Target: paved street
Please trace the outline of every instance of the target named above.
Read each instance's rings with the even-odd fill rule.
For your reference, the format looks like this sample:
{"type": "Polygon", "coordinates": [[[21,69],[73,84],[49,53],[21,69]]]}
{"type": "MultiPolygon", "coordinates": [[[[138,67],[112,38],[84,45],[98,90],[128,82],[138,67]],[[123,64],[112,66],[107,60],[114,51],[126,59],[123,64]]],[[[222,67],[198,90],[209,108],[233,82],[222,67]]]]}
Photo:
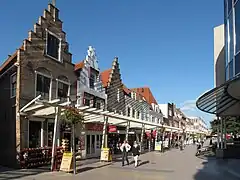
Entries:
{"type": "Polygon", "coordinates": [[[141,180],[162,180],[160,179],[169,180],[174,180],[178,179],[183,180],[218,180],[235,180],[240,179],[240,174],[236,174],[237,170],[233,168],[228,167],[227,165],[232,166],[224,161],[218,161],[213,158],[208,158],[204,157],[198,158],[194,156],[196,148],[193,146],[189,146],[183,151],[176,149],[166,152],[163,154],[154,152],[148,153],[141,155],[141,164],[138,168],[134,168],[132,163],[130,166],[121,167],[121,162],[115,162],[112,164],[103,164],[98,162],[94,162],[90,164],[83,165],[76,176],[69,174],[61,172],[56,172],[50,173],[43,170],[36,170],[38,171],[30,170],[26,171],[26,170],[11,171],[3,170],[0,174],[0,180],[7,179],[32,180],[52,180],[56,178],[59,180],[92,179],[104,180],[109,179],[120,180],[124,179],[128,180],[132,179],[141,180]]]}

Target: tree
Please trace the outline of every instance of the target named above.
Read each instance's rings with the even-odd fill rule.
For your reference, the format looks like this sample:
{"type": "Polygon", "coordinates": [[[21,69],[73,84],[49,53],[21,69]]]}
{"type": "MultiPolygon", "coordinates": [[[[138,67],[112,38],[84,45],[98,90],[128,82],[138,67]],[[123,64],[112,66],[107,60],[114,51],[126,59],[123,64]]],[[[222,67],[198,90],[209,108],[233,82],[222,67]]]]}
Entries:
{"type": "Polygon", "coordinates": [[[76,174],[76,164],[75,147],[75,128],[77,124],[79,124],[81,129],[80,130],[83,128],[84,121],[84,117],[76,108],[69,106],[71,107],[66,108],[64,111],[62,118],[66,123],[72,127],[72,148],[73,162],[73,166],[74,174],[76,174]]]}
{"type": "MultiPolygon", "coordinates": [[[[224,117],[226,121],[226,133],[231,133],[236,134],[240,132],[240,118],[238,117],[224,117]]],[[[212,130],[212,134],[216,134],[217,132],[217,128],[220,127],[220,121],[217,121],[216,119],[214,120],[211,122],[210,122],[212,130]]]]}
{"type": "Polygon", "coordinates": [[[79,127],[83,127],[84,116],[81,114],[79,112],[76,108],[72,107],[69,107],[65,109],[62,116],[62,121],[63,119],[65,123],[69,125],[74,125],[78,124],[82,125],[79,127]]]}

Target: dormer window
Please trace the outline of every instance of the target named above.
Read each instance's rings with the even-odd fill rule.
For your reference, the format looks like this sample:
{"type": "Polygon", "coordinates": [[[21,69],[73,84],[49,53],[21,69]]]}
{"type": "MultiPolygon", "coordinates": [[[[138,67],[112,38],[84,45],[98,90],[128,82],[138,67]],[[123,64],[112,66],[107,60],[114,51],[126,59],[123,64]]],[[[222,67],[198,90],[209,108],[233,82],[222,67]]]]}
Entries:
{"type": "Polygon", "coordinates": [[[60,62],[61,62],[61,40],[58,36],[51,32],[47,30],[46,41],[46,55],[60,62]]]}

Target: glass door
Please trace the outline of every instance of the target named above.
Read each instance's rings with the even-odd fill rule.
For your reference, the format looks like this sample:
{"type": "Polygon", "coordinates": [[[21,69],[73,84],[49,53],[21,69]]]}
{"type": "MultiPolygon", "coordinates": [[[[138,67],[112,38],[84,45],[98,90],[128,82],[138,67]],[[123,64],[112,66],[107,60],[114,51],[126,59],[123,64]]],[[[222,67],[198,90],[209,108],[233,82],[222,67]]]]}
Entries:
{"type": "Polygon", "coordinates": [[[91,139],[90,141],[91,136],[89,135],[87,135],[87,150],[86,148],[87,152],[87,156],[88,155],[91,153],[90,150],[91,146],[90,145],[91,141],[90,143],[91,139]]]}
{"type": "Polygon", "coordinates": [[[92,135],[91,148],[91,154],[95,154],[95,135],[92,135]]]}

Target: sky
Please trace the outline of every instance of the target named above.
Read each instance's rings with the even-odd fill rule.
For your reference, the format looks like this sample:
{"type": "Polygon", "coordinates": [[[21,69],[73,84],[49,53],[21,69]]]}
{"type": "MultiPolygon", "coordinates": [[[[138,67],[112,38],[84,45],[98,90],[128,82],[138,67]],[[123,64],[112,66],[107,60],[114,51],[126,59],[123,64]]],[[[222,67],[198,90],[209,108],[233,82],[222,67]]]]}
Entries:
{"type": "MultiPolygon", "coordinates": [[[[213,28],[223,23],[223,0],[203,0],[199,1],[193,0],[185,0],[181,1],[177,0],[166,1],[158,0],[123,0],[119,1],[107,0],[73,0],[69,1],[61,0],[56,0],[57,7],[60,11],[60,18],[63,22],[63,29],[67,35],[67,40],[70,45],[70,50],[73,55],[73,63],[78,62],[84,59],[86,55],[88,46],[91,45],[96,49],[100,69],[103,70],[110,68],[115,55],[119,58],[120,68],[122,79],[125,85],[130,88],[146,86],[150,87],[153,94],[160,105],[169,102],[173,102],[184,111],[187,116],[200,116],[209,122],[213,117],[196,109],[195,103],[197,98],[203,93],[213,87],[213,28]]],[[[33,25],[38,21],[38,17],[42,15],[50,0],[33,1],[27,0],[15,1],[17,0],[1,0],[0,9],[0,22],[1,26],[0,31],[1,44],[0,53],[0,64],[21,45],[23,40],[28,37],[28,31],[33,29],[33,25]]]]}

